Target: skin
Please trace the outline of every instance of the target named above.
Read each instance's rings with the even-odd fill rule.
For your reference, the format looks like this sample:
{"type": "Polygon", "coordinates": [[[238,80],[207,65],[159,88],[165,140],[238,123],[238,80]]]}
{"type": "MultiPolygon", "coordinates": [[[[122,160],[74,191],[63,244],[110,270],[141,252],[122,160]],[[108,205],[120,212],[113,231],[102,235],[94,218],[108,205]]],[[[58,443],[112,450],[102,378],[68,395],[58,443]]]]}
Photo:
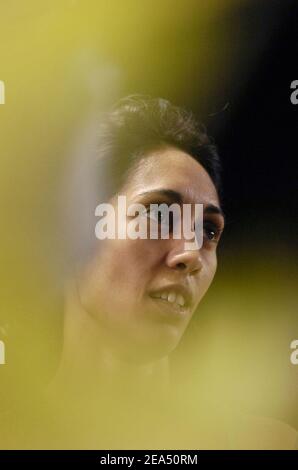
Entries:
{"type": "MultiPolygon", "coordinates": [[[[138,161],[130,172],[125,185],[118,193],[127,197],[127,205],[137,202],[146,205],[152,203],[175,202],[165,194],[165,190],[180,193],[183,203],[204,203],[204,221],[214,224],[219,228],[213,240],[205,234],[203,246],[198,250],[185,251],[185,239],[142,239],[108,240],[100,241],[98,250],[84,269],[80,271],[74,282],[70,284],[65,317],[65,334],[62,367],[77,362],[78,350],[86,371],[86,363],[92,370],[95,363],[119,371],[125,362],[134,374],[136,369],[146,371],[145,374],[151,375],[153,370],[164,375],[168,356],[178,345],[200,301],[208,289],[216,272],[217,264],[216,248],[224,225],[224,219],[220,211],[219,199],[215,186],[205,169],[189,155],[179,149],[168,147],[155,150],[138,161]],[[151,298],[150,293],[173,284],[187,288],[192,299],[182,312],[172,310],[168,302],[151,298]]],[[[116,210],[117,198],[113,198],[113,202],[116,210]]]]}

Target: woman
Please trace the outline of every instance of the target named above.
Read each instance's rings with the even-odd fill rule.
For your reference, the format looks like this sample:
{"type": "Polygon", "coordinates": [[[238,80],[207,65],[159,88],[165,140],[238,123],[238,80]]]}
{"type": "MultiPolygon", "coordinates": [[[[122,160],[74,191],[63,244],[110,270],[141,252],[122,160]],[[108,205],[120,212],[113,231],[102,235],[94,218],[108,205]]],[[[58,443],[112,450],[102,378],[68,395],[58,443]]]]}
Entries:
{"type": "MultiPolygon", "coordinates": [[[[134,95],[120,101],[106,117],[100,128],[98,152],[93,162],[87,162],[89,174],[82,196],[77,196],[84,183],[76,186],[75,220],[79,224],[69,231],[76,236],[75,252],[80,259],[75,261],[67,288],[64,331],[64,343],[59,370],[50,388],[55,397],[67,396],[67,402],[77,403],[78,397],[89,404],[91,415],[99,394],[113,397],[111,408],[118,401],[118,411],[127,408],[127,398],[148,415],[153,413],[147,398],[161,400],[173,393],[170,374],[170,354],[175,350],[184,334],[197,307],[212,282],[217,266],[217,246],[224,227],[224,218],[220,203],[220,164],[216,148],[210,141],[203,127],[199,125],[191,114],[162,99],[152,99],[134,95]],[[147,209],[141,216],[149,221],[149,226],[158,225],[159,234],[157,238],[121,238],[98,240],[95,235],[96,218],[95,209],[98,204],[109,202],[117,214],[119,197],[125,197],[127,205],[140,204],[147,209]],[[169,239],[161,239],[160,231],[165,222],[162,215],[150,210],[150,204],[179,205],[182,217],[187,203],[190,208],[190,222],[194,227],[195,205],[203,205],[203,239],[199,249],[189,249],[183,234],[178,238],[173,237],[173,220],[168,219],[169,239]],[[89,212],[90,220],[84,222],[84,228],[88,227],[88,233],[82,234],[80,207],[84,218],[89,212]],[[115,396],[115,390],[121,389],[121,398],[115,396]],[[87,206],[82,203],[83,198],[88,201],[87,206]]],[[[117,440],[113,433],[110,446],[117,440]]],[[[135,217],[126,214],[127,222],[135,217]]],[[[79,171],[79,178],[83,179],[83,171],[79,171]]],[[[71,191],[71,202],[75,200],[71,191]]]]}
{"type": "MultiPolygon", "coordinates": [[[[179,344],[200,302],[213,280],[217,266],[217,246],[224,228],[224,218],[220,203],[220,167],[219,158],[204,129],[195,120],[191,114],[163,100],[134,96],[122,100],[106,117],[100,129],[99,149],[94,162],[87,162],[89,174],[86,185],[80,171],[81,187],[77,185],[75,212],[78,225],[70,231],[76,238],[75,251],[77,255],[67,288],[64,329],[64,342],[59,369],[50,389],[51,403],[55,403],[55,415],[60,417],[59,428],[63,430],[57,436],[57,446],[99,448],[210,448],[245,447],[247,442],[252,448],[257,444],[251,437],[265,438],[266,448],[270,447],[271,435],[280,442],[286,434],[285,446],[296,437],[288,437],[288,431],[265,423],[266,435],[253,431],[245,432],[246,420],[235,419],[223,409],[222,404],[217,408],[208,397],[203,399],[195,388],[189,390],[174,386],[170,371],[171,354],[179,344]],[[145,210],[139,213],[139,222],[143,220],[158,229],[158,237],[133,238],[125,236],[108,237],[102,240],[96,238],[96,217],[98,204],[109,203],[115,215],[119,213],[119,197],[125,198],[127,208],[139,203],[145,210]],[[187,203],[192,209],[198,204],[203,206],[203,242],[194,249],[189,249],[184,236],[174,237],[175,217],[163,219],[163,214],[152,210],[152,204],[179,205],[183,216],[187,203]],[[160,237],[165,224],[169,231],[169,238],[160,237]],[[85,235],[82,230],[82,222],[87,213],[91,217],[84,222],[85,235]],[[82,204],[83,197],[87,204],[82,204]]],[[[135,213],[125,213],[126,222],[135,220],[135,213]]],[[[190,211],[191,226],[196,226],[195,211],[190,211]]]]}
{"type": "MultiPolygon", "coordinates": [[[[94,229],[96,222],[94,215],[95,204],[89,208],[94,222],[89,234],[93,239],[93,247],[80,265],[76,265],[76,274],[70,283],[65,321],[65,340],[60,370],[66,377],[77,354],[84,363],[100,365],[104,368],[121,367],[127,363],[137,375],[150,366],[150,370],[166,370],[170,353],[175,349],[183,335],[200,301],[210,286],[216,270],[217,262],[216,249],[225,223],[219,200],[219,159],[215,148],[210,142],[204,130],[198,125],[190,114],[161,99],[148,99],[141,97],[131,97],[121,101],[107,117],[101,128],[100,141],[100,153],[96,162],[99,187],[104,166],[107,180],[113,184],[104,197],[105,202],[110,201],[117,214],[118,196],[125,196],[127,205],[140,204],[149,208],[150,204],[180,204],[182,216],[184,204],[204,204],[204,232],[203,243],[200,249],[185,249],[185,238],[174,239],[170,234],[169,239],[118,239],[96,240],[94,229]],[[72,314],[75,308],[77,315],[72,314]]],[[[148,210],[145,215],[152,223],[163,224],[162,220],[155,220],[157,215],[148,210]]],[[[102,193],[96,203],[103,202],[102,193]]]]}

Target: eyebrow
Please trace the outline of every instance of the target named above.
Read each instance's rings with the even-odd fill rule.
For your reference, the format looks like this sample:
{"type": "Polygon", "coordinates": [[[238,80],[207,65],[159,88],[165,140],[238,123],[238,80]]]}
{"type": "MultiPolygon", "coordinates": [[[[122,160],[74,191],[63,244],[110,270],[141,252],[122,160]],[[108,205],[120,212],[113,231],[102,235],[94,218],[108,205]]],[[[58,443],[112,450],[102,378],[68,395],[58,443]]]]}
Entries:
{"type": "Polygon", "coordinates": [[[221,207],[212,204],[208,204],[204,209],[204,213],[211,214],[218,214],[222,216],[225,220],[225,215],[221,207]]]}
{"type": "Polygon", "coordinates": [[[157,189],[155,190],[147,191],[140,194],[140,196],[155,195],[165,196],[173,202],[175,203],[181,204],[183,203],[183,199],[181,194],[178,192],[174,190],[168,189],[157,189]]]}
{"type": "MultiPolygon", "coordinates": [[[[183,202],[183,198],[181,194],[177,191],[169,189],[165,189],[161,188],[162,189],[158,189],[144,192],[139,195],[141,196],[154,195],[158,195],[167,197],[169,199],[174,203],[177,203],[181,205],[183,202]]],[[[223,211],[222,208],[216,205],[212,204],[209,204],[204,207],[204,213],[209,214],[216,214],[221,215],[225,220],[225,216],[223,211]]]]}

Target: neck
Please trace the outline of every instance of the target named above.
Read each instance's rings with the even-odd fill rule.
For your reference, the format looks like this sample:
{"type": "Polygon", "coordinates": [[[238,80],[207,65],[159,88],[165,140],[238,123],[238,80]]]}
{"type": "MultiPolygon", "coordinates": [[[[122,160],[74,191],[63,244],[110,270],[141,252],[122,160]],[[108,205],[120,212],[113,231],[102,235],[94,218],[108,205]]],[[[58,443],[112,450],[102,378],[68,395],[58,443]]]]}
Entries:
{"type": "Polygon", "coordinates": [[[99,391],[116,392],[121,390],[122,396],[126,391],[129,396],[131,391],[138,392],[138,396],[150,395],[151,397],[155,395],[161,398],[166,396],[169,386],[169,361],[168,356],[150,363],[133,363],[124,361],[110,348],[106,340],[107,334],[99,325],[82,307],[75,286],[71,285],[67,290],[64,323],[64,332],[63,349],[60,364],[55,377],[50,386],[50,392],[61,391],[75,393],[85,396],[97,395],[99,391]]]}

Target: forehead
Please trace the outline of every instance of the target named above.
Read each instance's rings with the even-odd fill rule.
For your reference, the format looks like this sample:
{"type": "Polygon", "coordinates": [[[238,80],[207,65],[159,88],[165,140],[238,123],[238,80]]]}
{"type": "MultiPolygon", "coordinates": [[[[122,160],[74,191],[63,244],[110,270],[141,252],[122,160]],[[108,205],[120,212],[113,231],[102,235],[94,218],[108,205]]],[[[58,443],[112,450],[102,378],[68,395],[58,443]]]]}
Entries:
{"type": "Polygon", "coordinates": [[[217,191],[209,175],[202,165],[189,155],[181,150],[170,147],[164,149],[153,151],[149,153],[138,161],[132,171],[125,189],[128,196],[133,198],[144,191],[152,191],[160,189],[168,189],[176,191],[182,195],[184,203],[188,203],[219,204],[217,191]]]}

